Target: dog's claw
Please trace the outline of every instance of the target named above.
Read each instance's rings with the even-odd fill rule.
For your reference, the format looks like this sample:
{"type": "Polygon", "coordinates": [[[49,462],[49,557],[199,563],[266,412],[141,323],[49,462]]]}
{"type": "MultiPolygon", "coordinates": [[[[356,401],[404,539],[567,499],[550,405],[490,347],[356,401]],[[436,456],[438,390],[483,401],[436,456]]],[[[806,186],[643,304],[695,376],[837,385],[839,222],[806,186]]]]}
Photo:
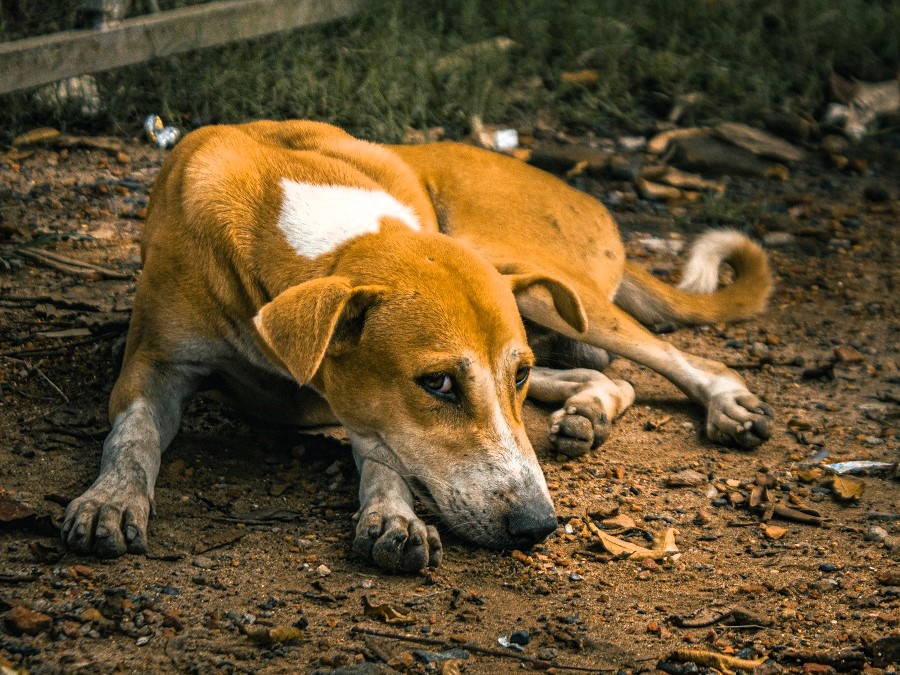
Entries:
{"type": "Polygon", "coordinates": [[[394,514],[385,516],[375,510],[369,510],[362,513],[356,528],[356,537],[352,546],[357,554],[372,561],[387,572],[396,573],[415,573],[427,566],[435,567],[439,565],[442,557],[442,546],[436,529],[417,518],[394,514]]]}
{"type": "Polygon", "coordinates": [[[73,551],[108,558],[119,557],[127,552],[136,553],[146,552],[146,530],[150,509],[150,500],[144,488],[137,482],[112,474],[107,474],[99,478],[90,489],[69,504],[61,531],[63,542],[73,551]]]}
{"type": "Polygon", "coordinates": [[[708,437],[715,442],[744,449],[752,449],[770,437],[773,418],[772,409],[748,391],[740,391],[724,392],[716,396],[710,401],[706,427],[708,437]]]}

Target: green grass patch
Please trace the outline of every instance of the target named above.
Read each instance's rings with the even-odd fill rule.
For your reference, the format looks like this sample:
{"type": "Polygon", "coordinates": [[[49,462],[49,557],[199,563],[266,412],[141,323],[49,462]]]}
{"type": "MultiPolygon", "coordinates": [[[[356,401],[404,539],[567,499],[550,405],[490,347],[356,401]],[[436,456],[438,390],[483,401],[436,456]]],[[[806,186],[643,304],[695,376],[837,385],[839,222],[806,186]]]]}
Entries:
{"type": "MultiPolygon", "coordinates": [[[[868,80],[895,76],[900,48],[894,31],[900,23],[900,3],[862,0],[796,0],[790,3],[754,0],[632,1],[610,0],[438,0],[371,0],[362,14],[344,22],[191,53],[97,75],[102,104],[101,115],[89,121],[64,104],[50,109],[36,105],[29,92],[0,96],[0,133],[7,138],[38,123],[136,134],[144,117],[154,111],[183,128],[264,118],[311,118],[336,123],[361,136],[382,141],[399,141],[408,129],[443,125],[452,136],[466,133],[472,115],[526,129],[538,120],[571,129],[601,133],[642,131],[684,94],[700,94],[687,122],[701,123],[719,119],[755,121],[767,112],[790,109],[814,114],[825,102],[827,76],[832,67],[868,80]],[[518,46],[505,52],[487,51],[461,60],[447,71],[434,68],[440,59],[468,45],[499,36],[510,37],[518,46]],[[561,72],[593,67],[601,74],[599,84],[590,88],[561,84],[561,72]]],[[[0,38],[17,34],[9,22],[0,27],[0,38]]]]}

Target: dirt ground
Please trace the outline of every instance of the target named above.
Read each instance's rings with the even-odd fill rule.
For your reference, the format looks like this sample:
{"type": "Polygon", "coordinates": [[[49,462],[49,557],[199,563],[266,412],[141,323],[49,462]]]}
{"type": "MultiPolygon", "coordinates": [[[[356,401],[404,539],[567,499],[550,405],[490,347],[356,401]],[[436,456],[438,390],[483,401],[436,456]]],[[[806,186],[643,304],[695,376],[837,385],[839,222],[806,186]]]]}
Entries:
{"type": "Polygon", "coordinates": [[[527,422],[556,504],[561,526],[544,544],[526,552],[489,552],[444,537],[444,563],[421,576],[388,576],[353,556],[350,547],[358,478],[338,429],[314,434],[261,427],[208,398],[192,402],[180,433],[162,460],[148,554],[107,561],[67,554],[58,541],[58,526],[66,504],[95,478],[107,425],[106,402],[117,372],[139,260],[138,246],[148,191],[166,153],[133,140],[14,150],[0,157],[0,571],[0,672],[65,673],[145,672],[350,673],[436,672],[502,673],[531,668],[562,672],[729,672],[742,664],[683,654],[689,649],[764,662],[755,672],[896,672],[900,641],[900,496],[895,469],[837,482],[817,465],[852,460],[897,461],[899,384],[895,281],[900,156],[882,140],[858,147],[845,169],[832,168],[816,153],[781,179],[726,177],[729,214],[707,201],[665,204],[640,200],[629,183],[579,176],[573,182],[611,203],[632,256],[664,278],[677,281],[680,244],[709,225],[711,209],[767,241],[778,285],[767,315],[741,325],[681,329],[664,336],[680,348],[733,364],[777,413],[773,438],[752,453],[715,447],[703,438],[701,411],[661,377],[617,359],[609,371],[634,383],[638,398],[600,450],[575,461],[553,456],[546,441],[547,410],[527,404],[527,422]],[[642,545],[673,527],[680,555],[659,561],[625,559],[603,550],[597,530],[642,545]],[[75,268],[36,249],[99,266],[75,268]],[[500,643],[513,635],[522,651],[500,643]],[[365,601],[388,606],[365,613],[365,601]]]}

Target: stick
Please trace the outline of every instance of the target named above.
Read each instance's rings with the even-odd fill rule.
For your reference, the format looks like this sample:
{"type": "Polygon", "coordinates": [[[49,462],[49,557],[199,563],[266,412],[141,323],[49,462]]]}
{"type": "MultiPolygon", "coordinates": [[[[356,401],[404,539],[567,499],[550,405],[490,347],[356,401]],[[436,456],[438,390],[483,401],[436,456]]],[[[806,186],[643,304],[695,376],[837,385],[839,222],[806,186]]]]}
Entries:
{"type": "Polygon", "coordinates": [[[85,272],[95,272],[109,279],[131,279],[132,275],[82,261],[43,249],[22,249],[16,250],[16,254],[25,257],[62,272],[81,275],[85,272]]]}
{"type": "Polygon", "coordinates": [[[69,399],[65,393],[51,380],[43,372],[39,367],[40,361],[38,364],[32,365],[26,361],[8,356],[4,355],[0,355],[1,356],[6,359],[23,365],[39,374],[63,399],[65,403],[69,403],[69,399]]]}
{"type": "Polygon", "coordinates": [[[472,643],[457,644],[437,639],[400,634],[355,626],[351,628],[351,632],[439,647],[443,649],[459,648],[486,655],[502,658],[509,658],[532,664],[544,668],[592,673],[602,673],[616,671],[620,668],[610,666],[592,668],[588,667],[565,665],[528,656],[512,651],[504,651],[482,647],[472,643]]]}

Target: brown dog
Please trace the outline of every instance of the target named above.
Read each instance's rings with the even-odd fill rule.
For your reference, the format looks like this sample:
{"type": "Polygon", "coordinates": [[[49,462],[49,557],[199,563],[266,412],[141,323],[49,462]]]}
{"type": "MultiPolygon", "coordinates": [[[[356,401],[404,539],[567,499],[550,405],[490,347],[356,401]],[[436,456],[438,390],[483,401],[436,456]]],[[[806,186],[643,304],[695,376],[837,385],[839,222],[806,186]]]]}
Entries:
{"type": "Polygon", "coordinates": [[[161,454],[177,431],[184,406],[193,393],[212,378],[241,407],[264,418],[301,425],[341,422],[348,430],[361,479],[355,549],[387,570],[416,570],[441,560],[439,533],[413,513],[414,496],[438,513],[451,530],[478,544],[495,547],[527,546],[543,539],[557,527],[553,504],[521,420],[524,396],[561,404],[549,431],[557,450],[574,456],[596,447],[607,437],[610,422],[634,401],[631,385],[601,375],[608,351],[651,367],[707,407],[706,434],[715,441],[751,447],[768,437],[769,411],[735,373],[720,364],[679,352],[644,329],[638,322],[700,323],[744,319],[762,310],[772,285],[764,253],[737,232],[707,233],[694,248],[681,291],[626,262],[617,227],[602,204],[549,175],[510,158],[454,143],[390,148],[357,140],[336,128],[315,122],[258,123],[208,127],[188,135],[169,156],[153,188],[143,244],[144,270],[137,290],[123,368],[110,400],[111,431],[105,443],[99,478],[67,511],[62,537],[72,549],[107,556],[143,551],[161,454]],[[736,282],[716,292],[719,264],[725,259],[736,268],[736,282]]]}

